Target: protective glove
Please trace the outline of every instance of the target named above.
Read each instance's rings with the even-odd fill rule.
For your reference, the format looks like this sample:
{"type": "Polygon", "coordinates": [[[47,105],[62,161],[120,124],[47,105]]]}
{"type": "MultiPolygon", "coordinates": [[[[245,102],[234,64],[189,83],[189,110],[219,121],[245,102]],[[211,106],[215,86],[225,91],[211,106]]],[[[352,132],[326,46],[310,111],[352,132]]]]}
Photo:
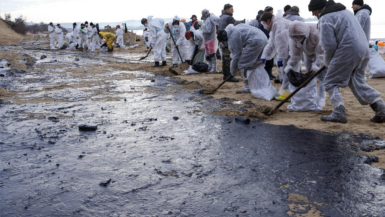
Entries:
{"type": "Polygon", "coordinates": [[[166,23],[165,27],[168,28],[169,28],[169,23],[166,23]]]}
{"type": "Polygon", "coordinates": [[[277,65],[279,68],[283,67],[283,61],[279,61],[278,60],[277,65]]]}
{"type": "Polygon", "coordinates": [[[266,59],[261,59],[261,60],[264,64],[266,61],[266,59]]]}

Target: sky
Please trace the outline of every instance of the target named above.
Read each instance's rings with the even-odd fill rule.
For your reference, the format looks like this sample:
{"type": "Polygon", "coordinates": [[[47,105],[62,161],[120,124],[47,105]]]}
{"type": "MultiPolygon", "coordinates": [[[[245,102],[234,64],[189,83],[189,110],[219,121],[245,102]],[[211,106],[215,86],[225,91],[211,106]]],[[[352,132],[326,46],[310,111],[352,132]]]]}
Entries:
{"type": "MultiPolygon", "coordinates": [[[[272,0],[261,3],[262,1],[239,0],[235,1],[223,1],[197,0],[191,1],[171,0],[167,1],[153,0],[140,1],[130,0],[110,0],[106,1],[94,0],[0,0],[0,14],[3,18],[5,13],[11,13],[13,19],[21,15],[27,18],[27,22],[46,22],[62,23],[79,22],[87,20],[90,22],[117,22],[129,20],[138,20],[149,15],[161,18],[171,18],[177,15],[182,18],[190,18],[192,14],[196,14],[200,19],[202,9],[206,8],[216,15],[220,15],[223,8],[224,4],[229,3],[234,6],[234,18],[238,20],[247,19],[255,19],[258,11],[268,6],[272,6],[274,10],[283,9],[286,4],[299,6],[302,18],[312,18],[312,14],[308,10],[308,4],[311,0],[272,0]]],[[[372,22],[385,22],[385,13],[381,13],[378,9],[383,8],[383,0],[364,1],[373,8],[372,22]]],[[[334,0],[343,4],[351,11],[352,0],[334,0]]]]}

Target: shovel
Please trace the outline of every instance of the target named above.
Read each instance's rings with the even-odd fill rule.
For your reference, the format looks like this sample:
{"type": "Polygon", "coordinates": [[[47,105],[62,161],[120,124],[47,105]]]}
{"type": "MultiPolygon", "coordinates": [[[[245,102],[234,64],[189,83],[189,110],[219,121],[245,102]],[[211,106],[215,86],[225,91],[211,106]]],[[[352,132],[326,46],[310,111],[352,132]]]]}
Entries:
{"type": "Polygon", "coordinates": [[[152,48],[151,46],[149,51],[145,57],[142,57],[138,60],[140,61],[146,59],[149,55],[152,50],[152,48]]]}
{"type": "Polygon", "coordinates": [[[269,113],[265,114],[269,116],[271,115],[276,111],[290,99],[303,88],[308,84],[316,77],[322,72],[326,69],[326,66],[323,66],[319,71],[314,74],[302,84],[292,93],[283,101],[272,110],[269,113]]]}
{"type": "MultiPolygon", "coordinates": [[[[182,58],[180,53],[173,36],[170,29],[168,28],[170,27],[166,27],[168,30],[176,48],[179,56],[182,62],[183,60],[183,58],[182,58]]],[[[188,63],[184,62],[183,61],[180,67],[183,71],[188,70],[190,66],[189,67],[188,63]]]]}
{"type": "Polygon", "coordinates": [[[221,87],[231,78],[231,75],[225,79],[216,89],[212,90],[208,89],[209,90],[203,90],[203,94],[213,94],[221,87]]]}

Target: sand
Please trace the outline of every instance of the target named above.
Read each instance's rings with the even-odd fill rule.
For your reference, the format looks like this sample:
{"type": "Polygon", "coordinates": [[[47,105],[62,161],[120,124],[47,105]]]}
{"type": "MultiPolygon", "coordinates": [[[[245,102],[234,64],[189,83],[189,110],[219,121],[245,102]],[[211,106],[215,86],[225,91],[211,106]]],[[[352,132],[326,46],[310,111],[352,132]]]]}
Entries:
{"type": "MultiPolygon", "coordinates": [[[[332,111],[330,99],[327,99],[327,104],[324,111],[302,112],[293,112],[286,109],[288,103],[281,108],[280,111],[269,117],[264,118],[266,123],[277,125],[294,125],[300,128],[320,130],[328,132],[336,132],[347,131],[355,133],[363,133],[377,136],[381,138],[385,138],[385,126],[382,124],[377,124],[370,122],[370,119],[374,113],[369,106],[364,106],[360,105],[349,88],[341,89],[347,112],[348,124],[327,123],[320,121],[321,115],[329,115],[332,111]]],[[[277,101],[268,102],[263,100],[253,98],[251,94],[236,94],[236,91],[244,87],[242,82],[237,83],[227,83],[220,88],[212,97],[219,99],[225,97],[237,100],[238,101],[250,101],[259,107],[262,106],[267,106],[273,108],[280,103],[277,101]]],[[[223,76],[220,74],[194,74],[177,76],[188,81],[196,81],[206,88],[212,88],[220,84],[223,76]]],[[[384,95],[385,93],[385,78],[381,79],[368,79],[368,83],[384,95]]],[[[279,90],[280,85],[272,84],[279,90]]],[[[277,74],[277,68],[274,68],[274,74],[277,74]]],[[[237,75],[238,80],[242,78],[237,75]]],[[[227,114],[223,112],[219,114],[227,114]]]]}
{"type": "Polygon", "coordinates": [[[3,46],[16,45],[20,44],[23,38],[23,37],[15,32],[5,23],[1,20],[0,21],[0,46],[3,46]]]}

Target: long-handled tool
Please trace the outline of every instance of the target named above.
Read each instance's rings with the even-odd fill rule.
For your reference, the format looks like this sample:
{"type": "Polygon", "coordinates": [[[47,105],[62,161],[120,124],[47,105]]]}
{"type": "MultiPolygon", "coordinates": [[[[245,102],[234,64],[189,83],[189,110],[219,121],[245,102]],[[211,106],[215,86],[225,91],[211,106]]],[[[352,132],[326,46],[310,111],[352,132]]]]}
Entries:
{"type": "Polygon", "coordinates": [[[213,94],[221,87],[231,78],[231,75],[225,79],[216,89],[212,90],[203,90],[203,94],[213,94]]]}
{"type": "Polygon", "coordinates": [[[179,56],[182,62],[181,67],[180,67],[183,71],[188,70],[190,66],[187,64],[189,63],[183,62],[183,59],[181,55],[178,47],[176,43],[169,27],[165,27],[167,28],[169,32],[173,42],[174,42],[175,47],[177,50],[179,56]]]}
{"type": "Polygon", "coordinates": [[[290,99],[303,88],[308,84],[316,77],[326,69],[326,66],[323,66],[319,71],[314,74],[302,84],[292,93],[283,101],[267,114],[268,115],[270,116],[271,115],[276,111],[290,99]]]}
{"type": "Polygon", "coordinates": [[[139,61],[146,59],[149,55],[152,50],[152,47],[150,47],[150,49],[146,56],[140,58],[139,61]]]}

